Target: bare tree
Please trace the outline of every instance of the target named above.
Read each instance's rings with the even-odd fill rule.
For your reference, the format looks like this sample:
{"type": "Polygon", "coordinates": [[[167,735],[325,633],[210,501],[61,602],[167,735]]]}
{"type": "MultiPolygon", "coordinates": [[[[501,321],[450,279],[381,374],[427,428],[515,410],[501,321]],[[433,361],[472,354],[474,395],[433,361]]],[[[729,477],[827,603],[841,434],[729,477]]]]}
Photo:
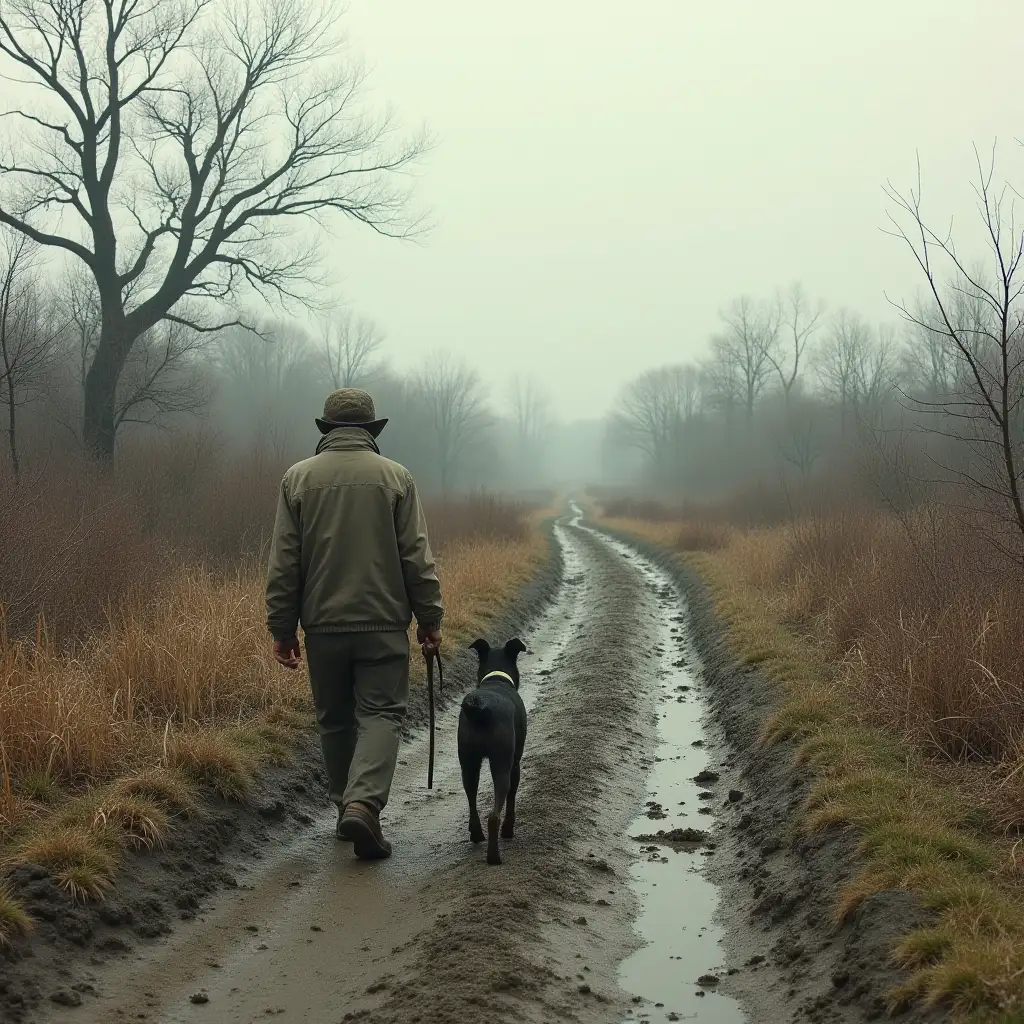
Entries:
{"type": "MultiPolygon", "coordinates": [[[[910,395],[927,399],[939,398],[951,393],[956,382],[958,363],[949,345],[943,343],[940,332],[930,328],[922,328],[915,324],[910,324],[906,343],[899,349],[900,375],[905,389],[910,395]]],[[[915,307],[915,317],[920,320],[931,321],[934,328],[935,314],[929,303],[915,307]]]]}
{"type": "Polygon", "coordinates": [[[859,348],[855,353],[853,398],[859,422],[870,429],[876,428],[880,423],[886,401],[894,393],[894,378],[896,374],[896,354],[897,348],[896,333],[893,328],[883,325],[875,332],[874,337],[869,336],[868,344],[859,348]]]}
{"type": "Polygon", "coordinates": [[[545,437],[549,430],[552,420],[551,401],[549,393],[535,377],[517,377],[513,381],[511,400],[512,413],[515,426],[521,472],[538,475],[540,461],[543,457],[545,437]]]}
{"type": "Polygon", "coordinates": [[[313,0],[21,0],[0,6],[0,73],[33,92],[10,116],[19,122],[0,168],[0,221],[39,244],[64,250],[85,265],[95,282],[100,306],[100,331],[84,387],[83,440],[99,457],[110,458],[114,448],[118,383],[135,341],[166,318],[209,332],[221,326],[218,306],[246,287],[268,298],[294,298],[315,275],[319,255],[316,240],[300,231],[332,212],[392,235],[407,233],[407,189],[392,186],[396,173],[423,150],[423,140],[398,141],[392,120],[365,115],[359,97],[365,74],[342,53],[335,4],[313,0]],[[186,296],[200,301],[206,312],[198,320],[180,308],[186,296]]]}
{"type": "Polygon", "coordinates": [[[965,448],[971,457],[955,470],[956,477],[979,500],[982,508],[1009,524],[1019,537],[1013,556],[1020,559],[1024,548],[1024,501],[1021,494],[1024,459],[1021,430],[1024,379],[1024,231],[1016,217],[1013,189],[995,180],[995,148],[986,164],[977,152],[977,179],[974,188],[988,256],[985,266],[973,268],[961,257],[950,232],[939,234],[928,225],[923,214],[920,166],[916,186],[903,194],[891,186],[886,191],[895,208],[890,217],[894,235],[907,245],[926,282],[931,309],[922,311],[899,305],[905,318],[949,351],[957,363],[956,383],[947,395],[914,402],[915,408],[937,415],[935,430],[965,448]]]}
{"type": "Polygon", "coordinates": [[[339,310],[323,322],[320,338],[321,357],[329,380],[335,389],[361,386],[372,380],[379,370],[376,357],[383,343],[383,337],[373,320],[354,316],[350,310],[339,310]]]}
{"type": "Polygon", "coordinates": [[[860,383],[867,352],[871,344],[871,331],[868,323],[857,313],[842,307],[833,318],[825,342],[818,352],[816,360],[818,376],[822,390],[840,407],[841,431],[845,434],[856,413],[860,383]]]}
{"type": "Polygon", "coordinates": [[[778,301],[758,303],[744,295],[731,303],[721,314],[727,329],[712,340],[714,360],[732,369],[733,379],[739,386],[748,422],[752,421],[754,407],[774,368],[774,360],[777,348],[782,314],[778,301]]]}
{"type": "Polygon", "coordinates": [[[814,418],[808,410],[795,411],[790,408],[787,412],[788,442],[782,449],[783,458],[796,468],[804,478],[809,477],[821,453],[821,449],[817,439],[814,418]]]}
{"type": "Polygon", "coordinates": [[[201,410],[210,400],[211,384],[203,372],[199,357],[212,343],[207,333],[195,331],[181,322],[167,321],[151,329],[138,339],[131,352],[119,382],[115,411],[115,431],[127,424],[162,426],[170,416],[201,410]]]}
{"type": "Polygon", "coordinates": [[[0,235],[0,332],[0,385],[6,410],[6,429],[12,472],[16,480],[21,476],[18,444],[18,409],[44,394],[60,340],[62,327],[52,312],[46,313],[39,295],[37,274],[39,247],[24,236],[5,230],[0,235]]]}
{"type": "Polygon", "coordinates": [[[820,301],[813,303],[808,299],[800,283],[794,283],[781,304],[783,309],[782,324],[786,329],[787,345],[785,356],[773,346],[768,352],[768,358],[778,375],[785,399],[788,405],[793,390],[799,378],[801,363],[811,339],[819,327],[824,311],[824,304],[820,301]]]}
{"type": "Polygon", "coordinates": [[[731,432],[736,410],[745,404],[745,390],[742,376],[739,367],[733,358],[731,349],[724,336],[714,334],[709,343],[710,354],[702,364],[700,372],[709,405],[723,414],[726,422],[727,429],[731,432]]]}
{"type": "Polygon", "coordinates": [[[428,358],[418,379],[419,389],[433,437],[441,490],[448,495],[457,483],[460,465],[468,450],[480,440],[480,434],[487,424],[484,389],[476,371],[445,353],[428,358]]]}
{"type": "Polygon", "coordinates": [[[61,284],[61,305],[68,324],[68,340],[71,350],[74,376],[84,402],[85,387],[89,369],[93,359],[101,330],[101,312],[99,298],[93,278],[83,264],[71,265],[61,284]]]}
{"type": "MultiPolygon", "coordinates": [[[[213,345],[213,336],[205,332],[193,330],[182,320],[166,320],[139,336],[127,357],[119,379],[115,397],[114,425],[115,435],[123,424],[163,425],[170,415],[198,411],[209,401],[211,388],[202,371],[200,356],[213,345]]],[[[65,338],[71,370],[83,401],[89,369],[94,357],[101,331],[101,307],[93,279],[81,266],[73,266],[62,280],[61,316],[66,325],[65,338]]],[[[70,430],[76,429],[71,423],[65,423],[70,430]]]]}
{"type": "Polygon", "coordinates": [[[674,484],[678,483],[681,469],[684,427],[696,416],[699,400],[699,373],[690,363],[650,369],[628,383],[620,395],[610,423],[611,436],[621,444],[635,448],[648,457],[655,472],[674,484]]]}

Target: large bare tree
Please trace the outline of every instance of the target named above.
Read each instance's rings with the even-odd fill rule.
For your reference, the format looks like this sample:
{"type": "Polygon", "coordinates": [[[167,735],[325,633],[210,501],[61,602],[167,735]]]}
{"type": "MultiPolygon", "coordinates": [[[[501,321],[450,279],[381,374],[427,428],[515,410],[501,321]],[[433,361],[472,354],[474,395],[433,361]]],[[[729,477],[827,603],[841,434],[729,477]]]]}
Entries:
{"type": "MultiPolygon", "coordinates": [[[[114,423],[115,434],[125,424],[162,426],[172,415],[200,410],[210,399],[211,388],[203,372],[201,357],[214,341],[213,335],[190,328],[183,319],[164,321],[145,332],[137,339],[125,361],[115,392],[114,423]]],[[[89,372],[101,334],[101,314],[99,298],[91,275],[81,265],[71,269],[61,281],[60,314],[66,326],[66,359],[83,402],[89,372]]],[[[73,433],[77,432],[74,423],[62,421],[73,433]]]]}
{"type": "Polygon", "coordinates": [[[82,432],[87,446],[109,459],[115,442],[117,385],[136,340],[167,318],[207,332],[224,325],[223,305],[247,287],[268,298],[296,297],[316,274],[319,254],[313,230],[327,214],[340,214],[389,235],[409,231],[407,188],[394,186],[395,174],[422,150],[422,139],[399,140],[391,118],[369,116],[360,98],[364,75],[341,48],[335,5],[326,0],[13,0],[0,6],[0,73],[18,85],[18,101],[5,115],[14,122],[0,167],[0,222],[83,263],[95,280],[102,323],[86,378],[82,432]],[[185,298],[200,300],[207,312],[198,319],[180,305],[185,298]]]}
{"type": "Polygon", "coordinates": [[[932,229],[923,212],[920,167],[916,185],[905,193],[889,187],[893,233],[906,244],[925,280],[929,303],[922,309],[899,305],[907,320],[951,355],[957,367],[946,394],[915,400],[915,408],[934,415],[933,428],[966,450],[970,457],[951,470],[980,507],[1008,525],[1017,537],[1017,544],[1007,548],[1019,559],[1024,556],[1024,313],[1024,231],[1015,209],[1016,191],[996,179],[995,148],[986,161],[977,153],[977,177],[974,188],[987,256],[980,266],[962,257],[950,232],[932,229]]]}

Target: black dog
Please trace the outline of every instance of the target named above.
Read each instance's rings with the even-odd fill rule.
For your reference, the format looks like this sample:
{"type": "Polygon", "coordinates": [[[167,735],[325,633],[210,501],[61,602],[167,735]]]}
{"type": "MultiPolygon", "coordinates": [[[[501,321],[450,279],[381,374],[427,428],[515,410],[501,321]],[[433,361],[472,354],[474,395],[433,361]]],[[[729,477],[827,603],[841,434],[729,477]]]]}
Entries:
{"type": "Polygon", "coordinates": [[[458,728],[458,752],[464,787],[470,807],[469,829],[471,842],[478,843],[485,839],[476,804],[482,760],[488,758],[494,786],[494,805],[487,819],[487,863],[502,864],[498,841],[498,830],[502,807],[507,807],[500,837],[511,840],[514,836],[516,795],[520,780],[520,763],[526,739],[527,723],[526,709],[518,692],[519,674],[516,662],[518,655],[527,649],[520,639],[515,638],[508,641],[503,648],[492,650],[486,640],[477,639],[470,647],[478,653],[478,687],[463,699],[458,728]]]}

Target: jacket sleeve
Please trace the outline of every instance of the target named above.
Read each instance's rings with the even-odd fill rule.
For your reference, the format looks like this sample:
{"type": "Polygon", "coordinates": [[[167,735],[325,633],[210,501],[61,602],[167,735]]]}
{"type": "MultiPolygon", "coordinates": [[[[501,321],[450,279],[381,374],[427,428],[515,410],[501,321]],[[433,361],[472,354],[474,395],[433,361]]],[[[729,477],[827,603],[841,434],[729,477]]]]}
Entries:
{"type": "Polygon", "coordinates": [[[395,515],[396,532],[405,586],[412,610],[419,626],[426,630],[438,629],[445,614],[433,556],[429,544],[425,518],[414,482],[410,476],[405,494],[400,496],[397,503],[395,515]]]}
{"type": "Polygon", "coordinates": [[[297,512],[289,498],[285,479],[280,489],[270,551],[266,591],[267,622],[268,628],[275,640],[284,640],[295,636],[299,619],[302,586],[301,571],[301,528],[297,512]]]}

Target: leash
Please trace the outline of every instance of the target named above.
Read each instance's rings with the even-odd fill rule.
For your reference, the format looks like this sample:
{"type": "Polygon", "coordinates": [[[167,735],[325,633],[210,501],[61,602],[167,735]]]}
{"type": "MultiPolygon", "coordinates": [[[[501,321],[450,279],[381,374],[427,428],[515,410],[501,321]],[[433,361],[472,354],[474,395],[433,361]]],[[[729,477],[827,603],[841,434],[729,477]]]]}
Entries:
{"type": "Polygon", "coordinates": [[[428,776],[427,783],[428,789],[432,789],[435,752],[435,715],[434,692],[434,663],[436,659],[438,678],[438,692],[443,692],[443,667],[439,647],[430,647],[424,646],[422,649],[426,664],[428,696],[429,730],[428,776]]]}

